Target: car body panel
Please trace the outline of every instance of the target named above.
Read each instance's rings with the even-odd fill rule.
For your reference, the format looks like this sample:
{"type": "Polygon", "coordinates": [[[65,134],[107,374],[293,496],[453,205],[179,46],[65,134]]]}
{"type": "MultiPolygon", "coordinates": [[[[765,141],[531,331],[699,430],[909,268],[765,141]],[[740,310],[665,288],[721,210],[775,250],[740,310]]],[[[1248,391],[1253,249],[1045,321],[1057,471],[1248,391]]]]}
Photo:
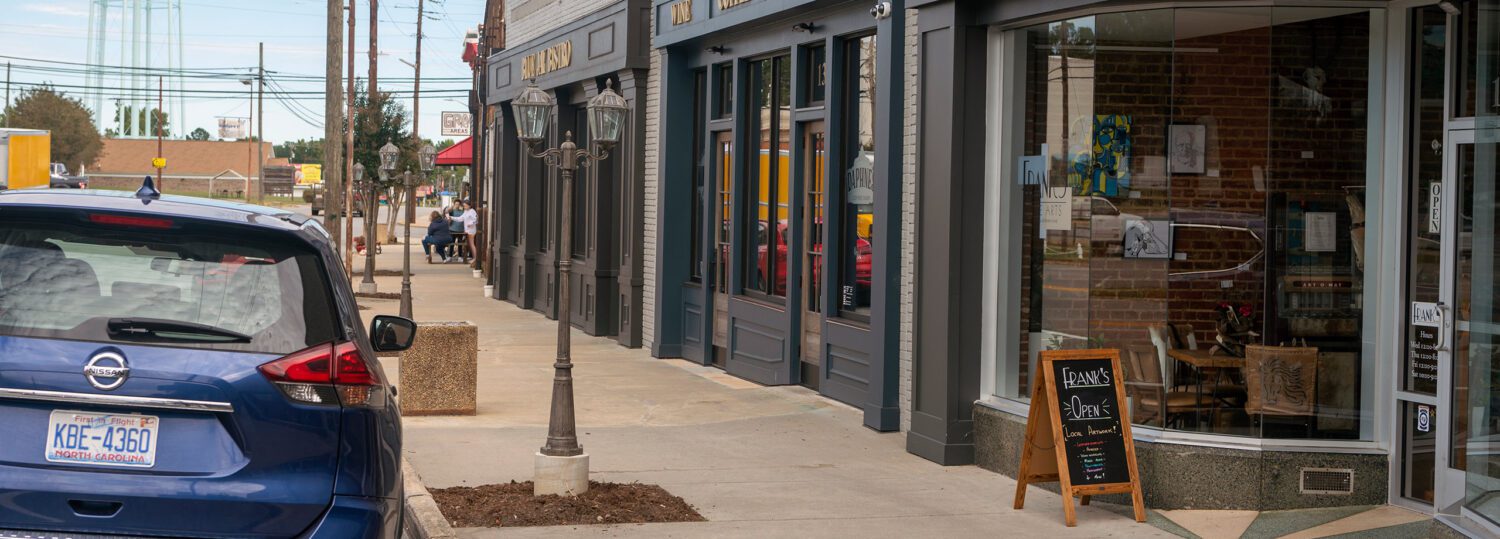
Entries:
{"type": "MultiPolygon", "coordinates": [[[[46,462],[41,441],[0,441],[0,528],[168,536],[261,537],[396,537],[401,514],[400,423],[392,388],[366,408],[293,403],[255,369],[280,355],[127,343],[35,338],[0,335],[0,389],[181,399],[232,404],[233,412],[121,408],[101,405],[18,400],[0,395],[0,430],[12,438],[43,435],[52,410],[142,414],[160,417],[161,443],[152,469],[120,469],[46,462]],[[111,392],[90,386],[81,369],[91,356],[106,348],[118,351],[130,360],[129,380],[111,392]],[[78,512],[79,504],[119,504],[118,512],[107,518],[78,512]],[[168,444],[173,437],[191,444],[168,444]]],[[[0,193],[0,208],[100,212],[209,221],[246,227],[245,233],[268,234],[313,247],[335,308],[337,332],[356,344],[366,360],[375,358],[342,265],[320,224],[282,209],[167,195],[146,202],[128,193],[75,190],[67,191],[11,191],[0,193]]],[[[376,361],[367,361],[381,380],[389,380],[376,361]]]]}

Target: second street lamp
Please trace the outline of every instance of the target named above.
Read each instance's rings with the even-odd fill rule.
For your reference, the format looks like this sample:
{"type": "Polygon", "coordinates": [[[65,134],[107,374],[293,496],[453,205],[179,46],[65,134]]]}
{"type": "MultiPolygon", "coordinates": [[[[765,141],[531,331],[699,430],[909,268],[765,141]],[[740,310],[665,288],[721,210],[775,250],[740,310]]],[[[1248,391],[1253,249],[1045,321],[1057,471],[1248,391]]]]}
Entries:
{"type": "Polygon", "coordinates": [[[532,81],[512,103],[519,139],[528,145],[532,156],[560,169],[560,219],[557,300],[558,333],[557,354],[547,441],[535,456],[534,494],[580,495],[588,490],[588,459],[577,439],[576,429],[570,342],[571,322],[570,289],[573,185],[577,167],[591,165],[607,158],[609,150],[619,139],[629,104],[606,83],[606,88],[588,102],[589,130],[599,148],[597,154],[572,142],[572,132],[565,132],[560,147],[536,151],[535,147],[543,141],[555,106],[555,100],[532,81]]]}
{"type": "MultiPolygon", "coordinates": [[[[405,190],[406,207],[405,212],[405,237],[403,241],[403,277],[400,298],[400,313],[402,317],[412,319],[411,274],[410,264],[411,250],[411,224],[415,216],[414,182],[409,168],[404,174],[403,183],[405,190]]],[[[419,152],[419,163],[423,181],[432,169],[436,151],[431,144],[425,144],[419,152]]]]}

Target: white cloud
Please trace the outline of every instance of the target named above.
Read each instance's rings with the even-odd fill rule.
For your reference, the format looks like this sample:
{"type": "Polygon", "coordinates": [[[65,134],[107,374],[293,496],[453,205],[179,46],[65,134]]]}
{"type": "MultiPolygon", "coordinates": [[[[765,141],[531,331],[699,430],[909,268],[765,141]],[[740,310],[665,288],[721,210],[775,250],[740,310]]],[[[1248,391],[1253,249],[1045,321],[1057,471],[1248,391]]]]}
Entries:
{"type": "Polygon", "coordinates": [[[43,3],[30,3],[22,6],[23,11],[53,15],[57,16],[76,17],[89,17],[89,10],[73,5],[62,5],[43,3]]]}

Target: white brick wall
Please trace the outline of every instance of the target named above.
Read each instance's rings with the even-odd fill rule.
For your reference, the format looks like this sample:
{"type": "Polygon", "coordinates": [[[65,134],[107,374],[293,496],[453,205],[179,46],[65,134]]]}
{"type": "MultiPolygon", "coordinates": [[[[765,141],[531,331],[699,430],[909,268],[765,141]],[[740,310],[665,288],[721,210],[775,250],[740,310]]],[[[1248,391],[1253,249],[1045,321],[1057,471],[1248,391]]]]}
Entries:
{"type": "Polygon", "coordinates": [[[537,45],[529,42],[547,32],[614,3],[619,0],[511,0],[505,4],[506,36],[506,48],[513,48],[537,45]]]}
{"type": "Polygon", "coordinates": [[[906,10],[904,83],[903,162],[901,224],[901,266],[900,271],[899,360],[900,364],[899,385],[899,404],[901,412],[901,432],[909,432],[912,410],[912,370],[913,356],[914,268],[916,228],[917,140],[917,114],[918,36],[917,23],[918,11],[914,9],[906,10]]]}
{"type": "MultiPolygon", "coordinates": [[[[662,67],[662,56],[659,50],[653,48],[650,54],[650,70],[647,83],[646,96],[644,163],[643,186],[644,190],[642,270],[644,275],[642,317],[643,346],[649,351],[653,346],[656,321],[657,267],[657,215],[659,204],[658,151],[660,116],[660,71],[662,67]]],[[[651,17],[650,35],[655,35],[655,17],[651,17]]]]}

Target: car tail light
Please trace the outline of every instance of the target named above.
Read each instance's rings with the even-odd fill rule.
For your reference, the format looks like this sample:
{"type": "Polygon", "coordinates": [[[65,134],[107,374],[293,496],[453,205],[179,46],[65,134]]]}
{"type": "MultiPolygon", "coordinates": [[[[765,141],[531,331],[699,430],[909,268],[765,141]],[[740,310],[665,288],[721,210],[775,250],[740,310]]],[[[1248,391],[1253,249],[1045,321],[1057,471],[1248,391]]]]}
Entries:
{"type": "Polygon", "coordinates": [[[383,385],[379,377],[362,356],[355,344],[346,342],[338,344],[326,343],[305,349],[259,367],[260,372],[271,381],[289,398],[295,401],[313,404],[341,404],[347,406],[369,405],[383,385]]]}
{"type": "Polygon", "coordinates": [[[169,219],[109,214],[92,213],[87,215],[92,223],[106,225],[125,226],[158,229],[167,229],[173,227],[173,221],[169,219]]]}

